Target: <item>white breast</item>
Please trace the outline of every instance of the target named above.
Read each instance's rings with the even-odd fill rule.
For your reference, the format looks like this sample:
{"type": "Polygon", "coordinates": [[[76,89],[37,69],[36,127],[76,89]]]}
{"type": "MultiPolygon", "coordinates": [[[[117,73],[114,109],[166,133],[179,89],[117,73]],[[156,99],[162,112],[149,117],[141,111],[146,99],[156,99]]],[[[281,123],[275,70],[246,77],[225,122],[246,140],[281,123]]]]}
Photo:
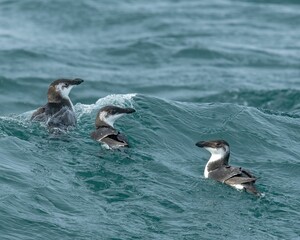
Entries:
{"type": "Polygon", "coordinates": [[[217,161],[221,159],[226,155],[229,150],[227,146],[226,145],[225,149],[221,148],[212,148],[206,147],[205,149],[209,151],[211,154],[211,156],[205,167],[204,172],[204,177],[207,178],[208,178],[209,171],[207,170],[209,163],[211,163],[217,161]]]}
{"type": "Polygon", "coordinates": [[[207,178],[208,178],[208,175],[209,173],[207,169],[207,167],[206,165],[204,172],[204,177],[207,178]]]}

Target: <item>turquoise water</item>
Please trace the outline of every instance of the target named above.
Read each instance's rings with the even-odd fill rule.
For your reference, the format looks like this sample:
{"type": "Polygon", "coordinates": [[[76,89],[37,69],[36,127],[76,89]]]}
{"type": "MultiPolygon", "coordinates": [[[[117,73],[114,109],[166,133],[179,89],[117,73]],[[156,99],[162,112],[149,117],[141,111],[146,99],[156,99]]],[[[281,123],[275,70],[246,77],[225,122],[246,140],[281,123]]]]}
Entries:
{"type": "Polygon", "coordinates": [[[278,1],[241,0],[167,1],[111,1],[81,0],[42,1],[26,0],[22,1],[2,0],[0,6],[0,239],[258,239],[300,239],[300,176],[299,144],[300,106],[300,2],[296,0],[278,1]],[[231,164],[249,169],[257,178],[257,187],[265,196],[258,198],[204,178],[203,172],[209,153],[195,146],[198,140],[225,138],[231,145],[231,164]],[[52,81],[60,77],[85,79],[84,83],[74,88],[70,94],[78,120],[78,126],[65,134],[51,135],[43,125],[29,121],[32,111],[46,102],[47,87],[52,81]],[[105,150],[88,136],[94,130],[94,120],[97,109],[108,104],[135,108],[137,112],[119,119],[114,126],[128,136],[131,148],[118,151],[105,150]]]}

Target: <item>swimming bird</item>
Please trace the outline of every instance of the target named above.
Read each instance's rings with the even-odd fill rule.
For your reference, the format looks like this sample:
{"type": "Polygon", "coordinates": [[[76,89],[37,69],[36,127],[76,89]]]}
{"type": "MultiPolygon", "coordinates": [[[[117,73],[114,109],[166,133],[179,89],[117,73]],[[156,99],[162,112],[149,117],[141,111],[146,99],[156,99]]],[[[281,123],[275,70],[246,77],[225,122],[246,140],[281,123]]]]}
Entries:
{"type": "Polygon", "coordinates": [[[70,126],[76,126],[76,119],[74,111],[74,107],[69,97],[69,93],[74,86],[81,84],[83,80],[77,78],[73,80],[65,79],[60,79],[53,81],[50,85],[48,89],[48,102],[43,106],[39,108],[32,114],[31,119],[33,121],[41,121],[46,123],[48,127],[52,127],[57,128],[64,129],[70,126]]]}
{"type": "Polygon", "coordinates": [[[248,171],[239,167],[235,167],[228,165],[230,153],[229,145],[226,141],[222,140],[214,140],[212,141],[200,141],[196,143],[196,146],[204,148],[210,152],[211,156],[207,163],[205,167],[204,173],[204,177],[213,179],[231,186],[239,190],[244,190],[255,195],[259,196],[261,195],[256,188],[254,184],[257,178],[248,171]]]}
{"type": "Polygon", "coordinates": [[[91,137],[95,140],[102,143],[105,147],[112,149],[115,149],[121,147],[128,147],[129,145],[127,140],[125,136],[118,131],[113,127],[115,120],[116,120],[120,117],[126,114],[134,113],[136,109],[130,108],[123,108],[109,105],[102,108],[101,108],[97,114],[95,123],[96,129],[96,130],[91,133],[91,137]]]}

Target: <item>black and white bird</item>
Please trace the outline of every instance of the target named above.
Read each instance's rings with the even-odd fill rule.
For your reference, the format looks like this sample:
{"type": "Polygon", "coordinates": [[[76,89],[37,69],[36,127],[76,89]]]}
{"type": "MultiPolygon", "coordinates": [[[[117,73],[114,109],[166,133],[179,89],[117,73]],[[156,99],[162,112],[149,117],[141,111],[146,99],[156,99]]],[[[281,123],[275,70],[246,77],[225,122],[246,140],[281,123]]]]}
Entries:
{"type": "Polygon", "coordinates": [[[204,148],[210,152],[211,156],[207,163],[205,167],[204,173],[204,177],[213,179],[219,182],[221,182],[231,186],[239,190],[244,190],[255,195],[260,196],[261,194],[256,188],[254,184],[257,178],[248,171],[239,167],[235,167],[228,165],[229,160],[230,152],[229,144],[223,140],[214,140],[212,141],[200,141],[196,143],[196,146],[204,148]]]}
{"type": "Polygon", "coordinates": [[[121,147],[127,147],[129,146],[128,141],[125,136],[113,127],[115,120],[126,114],[134,113],[136,109],[130,108],[123,108],[109,105],[102,108],[101,108],[97,114],[95,123],[96,129],[95,131],[91,133],[91,137],[95,140],[103,144],[103,146],[107,148],[114,149],[121,147]]]}
{"type": "Polygon", "coordinates": [[[70,126],[76,126],[76,119],[74,111],[74,107],[69,97],[69,93],[73,87],[82,83],[84,81],[81,79],[76,79],[72,80],[66,79],[58,79],[51,83],[48,89],[48,102],[43,106],[39,108],[32,114],[31,119],[33,121],[38,121],[45,122],[49,128],[50,127],[64,129],[68,128],[70,126]]]}

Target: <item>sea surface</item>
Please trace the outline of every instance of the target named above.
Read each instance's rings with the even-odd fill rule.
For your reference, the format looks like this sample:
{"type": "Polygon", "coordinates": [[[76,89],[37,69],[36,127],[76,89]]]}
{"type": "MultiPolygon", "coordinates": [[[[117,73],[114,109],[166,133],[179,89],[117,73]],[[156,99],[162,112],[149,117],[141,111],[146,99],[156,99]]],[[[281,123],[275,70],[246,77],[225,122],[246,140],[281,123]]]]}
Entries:
{"type": "Polygon", "coordinates": [[[0,240],[55,239],[80,239],[157,239],[161,240],[184,239],[261,239],[300,239],[300,0],[138,0],[75,0],[0,0],[0,240]],[[224,139],[231,145],[230,164],[250,170],[258,179],[255,185],[264,195],[259,198],[205,178],[203,172],[210,153],[195,146],[197,140],[224,139]],[[62,134],[52,134],[43,124],[30,122],[30,116],[35,109],[46,103],[48,84],[59,78],[83,78],[85,82],[71,90],[70,97],[73,101],[78,122],[77,126],[62,134]],[[119,150],[107,150],[90,138],[98,108],[110,104],[134,108],[137,112],[120,118],[114,126],[129,138],[130,148],[119,150]]]}

